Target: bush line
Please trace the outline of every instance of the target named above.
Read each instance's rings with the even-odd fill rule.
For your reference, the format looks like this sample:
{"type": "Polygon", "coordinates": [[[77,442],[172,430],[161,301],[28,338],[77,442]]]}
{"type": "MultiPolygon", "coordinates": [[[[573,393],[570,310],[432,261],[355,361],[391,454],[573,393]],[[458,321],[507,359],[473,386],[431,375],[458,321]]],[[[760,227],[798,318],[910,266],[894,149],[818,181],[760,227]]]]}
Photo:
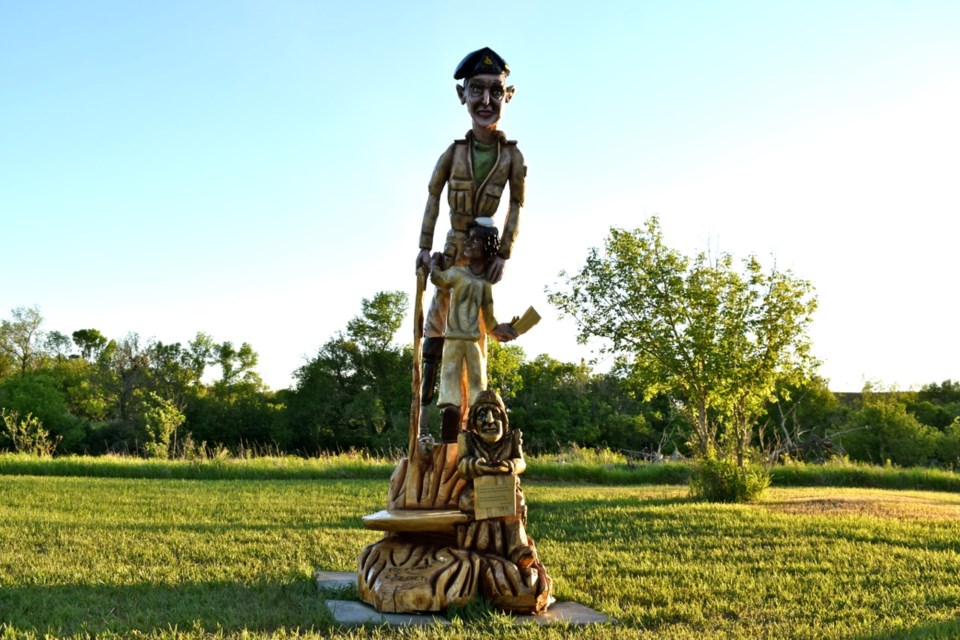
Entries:
{"type": "MultiPolygon", "coordinates": [[[[242,458],[221,458],[192,461],[184,460],[151,460],[122,456],[74,456],[46,458],[23,454],[2,453],[0,457],[0,475],[64,476],[144,479],[219,480],[272,480],[389,479],[396,464],[396,459],[351,453],[335,454],[318,458],[276,457],[242,458]]],[[[944,469],[883,467],[843,461],[835,461],[822,464],[791,463],[771,468],[772,486],[811,486],[854,487],[911,490],[960,491],[960,474],[944,469]]],[[[582,456],[573,455],[529,456],[525,478],[534,481],[585,483],[608,485],[688,484],[693,468],[690,462],[630,463],[618,461],[616,456],[598,456],[588,452],[582,456]]]]}

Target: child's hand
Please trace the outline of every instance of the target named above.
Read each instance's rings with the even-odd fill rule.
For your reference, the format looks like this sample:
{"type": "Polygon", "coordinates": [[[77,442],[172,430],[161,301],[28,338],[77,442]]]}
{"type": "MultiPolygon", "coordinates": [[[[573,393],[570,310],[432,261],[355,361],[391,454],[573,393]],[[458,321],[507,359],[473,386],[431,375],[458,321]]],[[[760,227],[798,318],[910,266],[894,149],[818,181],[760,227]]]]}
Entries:
{"type": "Polygon", "coordinates": [[[490,332],[499,342],[508,342],[517,338],[519,334],[515,328],[510,323],[500,323],[490,332]]]}

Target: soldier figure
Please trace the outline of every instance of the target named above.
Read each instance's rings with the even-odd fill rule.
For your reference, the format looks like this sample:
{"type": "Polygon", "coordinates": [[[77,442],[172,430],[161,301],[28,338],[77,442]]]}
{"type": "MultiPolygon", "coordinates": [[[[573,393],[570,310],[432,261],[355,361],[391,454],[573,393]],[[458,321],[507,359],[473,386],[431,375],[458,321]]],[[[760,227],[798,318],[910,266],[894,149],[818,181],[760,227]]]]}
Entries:
{"type": "MultiPolygon", "coordinates": [[[[510,69],[506,62],[490,48],[484,48],[467,55],[457,67],[453,79],[465,81],[456,87],[461,104],[466,104],[473,126],[464,139],[453,142],[439,158],[430,181],[419,241],[418,267],[430,270],[434,232],[440,209],[440,197],[445,185],[450,213],[450,229],[447,233],[443,251],[449,264],[463,263],[462,249],[468,227],[476,218],[491,217],[496,213],[505,187],[509,184],[509,204],[497,255],[487,264],[486,277],[491,284],[501,280],[505,260],[509,259],[518,229],[519,213],[523,203],[526,168],[516,142],[508,140],[497,128],[503,104],[510,101],[516,89],[504,83],[510,69]]],[[[423,349],[423,368],[421,398],[420,441],[427,449],[433,444],[427,428],[427,408],[432,402],[443,350],[443,338],[449,300],[449,292],[439,288],[435,293],[425,322],[423,349]]]]}

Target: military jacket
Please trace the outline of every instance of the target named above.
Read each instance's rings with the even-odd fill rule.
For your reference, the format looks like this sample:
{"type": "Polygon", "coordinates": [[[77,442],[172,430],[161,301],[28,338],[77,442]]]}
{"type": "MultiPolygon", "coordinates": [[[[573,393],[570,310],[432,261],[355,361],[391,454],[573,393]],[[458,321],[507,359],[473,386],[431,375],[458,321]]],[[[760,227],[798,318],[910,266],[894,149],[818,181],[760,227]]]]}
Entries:
{"type": "MultiPolygon", "coordinates": [[[[510,257],[514,240],[518,231],[519,213],[524,201],[524,183],[526,171],[522,155],[516,145],[516,141],[506,140],[502,132],[498,132],[497,159],[487,178],[478,186],[474,179],[471,150],[473,134],[469,131],[463,140],[457,140],[443,153],[438,161],[428,186],[429,195],[423,218],[419,243],[420,249],[431,250],[436,223],[439,216],[440,198],[445,185],[447,189],[447,200],[450,210],[451,230],[456,233],[465,233],[469,222],[478,217],[493,217],[497,210],[505,187],[509,185],[509,206],[502,228],[499,255],[506,260],[510,257]]],[[[449,254],[449,246],[444,251],[449,254]]]]}

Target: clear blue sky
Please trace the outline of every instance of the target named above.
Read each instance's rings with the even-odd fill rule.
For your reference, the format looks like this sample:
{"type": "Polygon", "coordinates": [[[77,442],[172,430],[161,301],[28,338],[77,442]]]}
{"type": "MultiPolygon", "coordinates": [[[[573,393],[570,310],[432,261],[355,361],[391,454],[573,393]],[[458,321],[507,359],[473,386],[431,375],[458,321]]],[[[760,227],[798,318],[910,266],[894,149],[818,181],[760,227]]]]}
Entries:
{"type": "MultiPolygon", "coordinates": [[[[960,376],[956,283],[960,211],[960,5],[957,1],[735,2],[502,2],[503,15],[486,15],[476,2],[169,1],[165,2],[8,0],[0,6],[0,318],[17,306],[39,305],[49,330],[99,329],[114,338],[132,331],[167,342],[186,341],[201,330],[218,340],[249,341],[260,355],[260,371],[273,389],[289,385],[291,372],[359,311],[361,299],[381,290],[413,288],[412,267],[429,172],[446,145],[470,127],[454,92],[453,69],[466,52],[489,45],[509,61],[517,96],[505,110],[501,128],[519,141],[529,166],[526,203],[514,258],[496,292],[499,315],[510,316],[533,303],[545,320],[518,343],[531,355],[545,352],[566,361],[588,356],[569,321],[558,321],[543,294],[561,269],[575,270],[612,225],[634,227],[648,214],[659,214],[668,243],[688,253],[708,249],[756,255],[815,283],[821,301],[811,336],[833,390],[858,390],[865,379],[906,387],[960,376]]],[[[409,321],[397,340],[410,341],[409,321]]]]}

